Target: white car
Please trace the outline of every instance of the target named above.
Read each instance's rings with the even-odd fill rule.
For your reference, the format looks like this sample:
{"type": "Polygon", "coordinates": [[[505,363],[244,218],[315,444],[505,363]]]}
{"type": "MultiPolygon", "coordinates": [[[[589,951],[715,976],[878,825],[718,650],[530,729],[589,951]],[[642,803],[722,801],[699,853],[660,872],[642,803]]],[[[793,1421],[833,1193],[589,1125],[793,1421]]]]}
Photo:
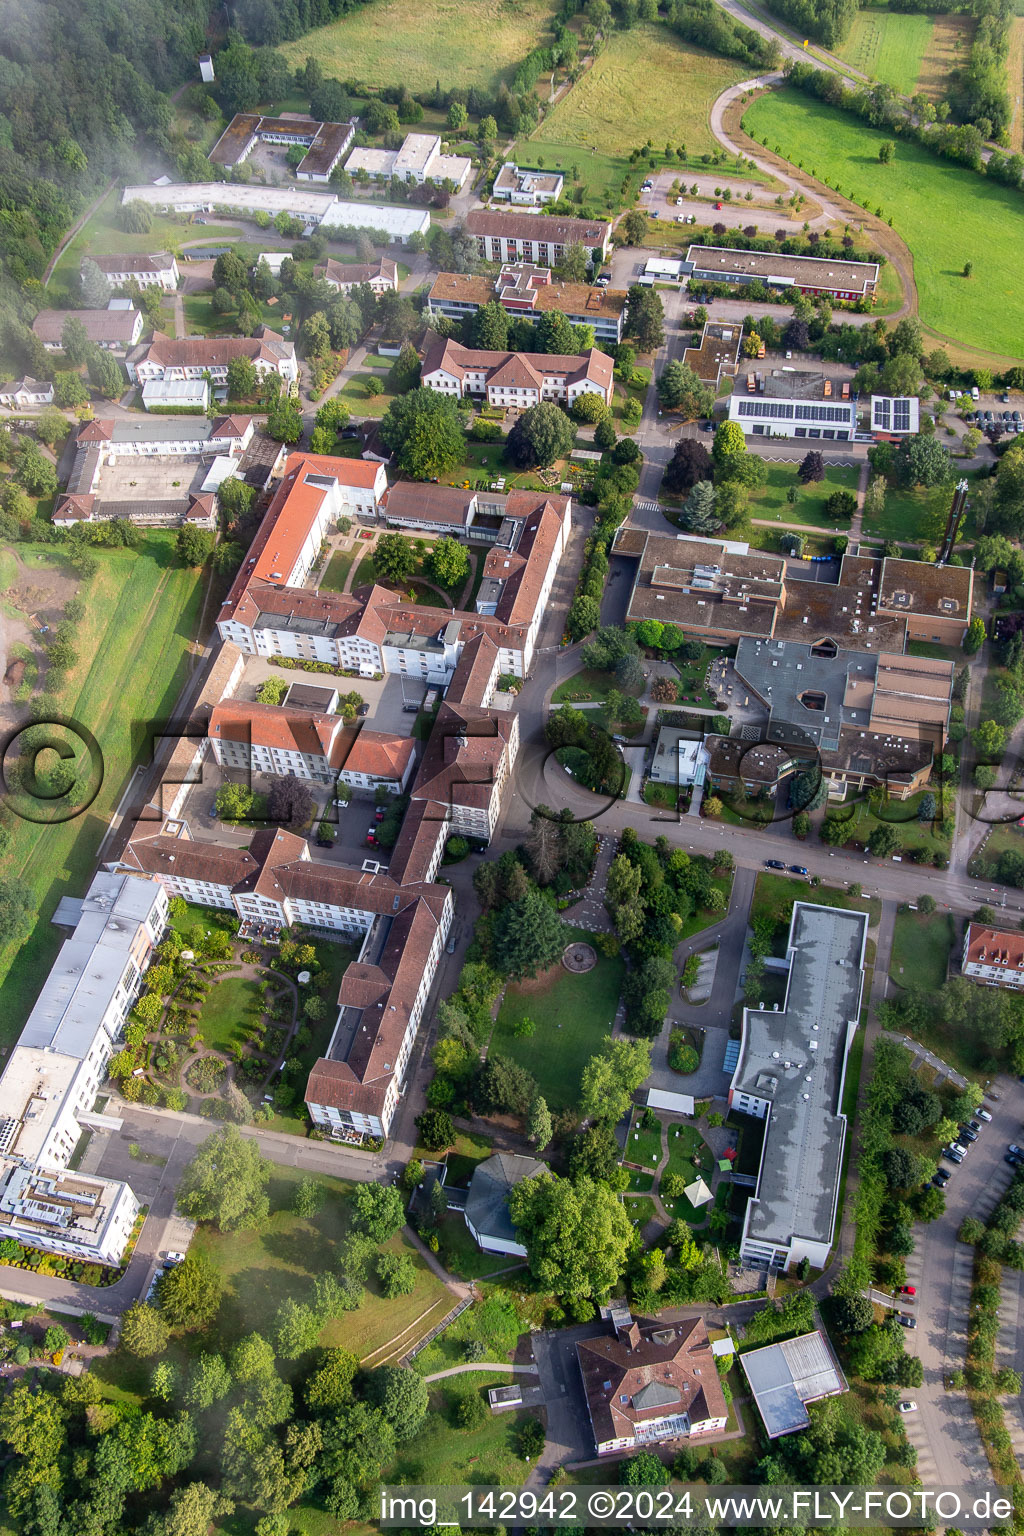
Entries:
{"type": "Polygon", "coordinates": [[[976,1118],[987,1123],[992,1121],[992,1115],[986,1108],[980,1108],[975,1111],[976,1118]]]}
{"type": "Polygon", "coordinates": [[[178,1252],[168,1252],[166,1256],[166,1264],[171,1265],[176,1265],[185,1261],[186,1254],[178,1252]]]}
{"type": "Polygon", "coordinates": [[[918,1406],[915,1401],[905,1400],[899,1403],[899,1412],[902,1414],[908,1414],[917,1411],[918,1406]]]}

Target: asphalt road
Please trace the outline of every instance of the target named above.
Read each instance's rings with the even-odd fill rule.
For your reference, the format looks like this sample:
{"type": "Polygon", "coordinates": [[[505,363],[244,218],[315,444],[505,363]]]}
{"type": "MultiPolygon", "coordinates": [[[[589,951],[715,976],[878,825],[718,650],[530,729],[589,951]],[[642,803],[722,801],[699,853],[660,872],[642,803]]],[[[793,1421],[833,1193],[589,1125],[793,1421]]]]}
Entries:
{"type": "Polygon", "coordinates": [[[915,1226],[916,1249],[906,1263],[908,1283],[916,1286],[917,1329],[907,1333],[907,1350],[920,1356],[925,1374],[922,1388],[907,1390],[905,1396],[918,1404],[918,1411],[905,1417],[907,1436],[918,1450],[917,1472],[925,1486],[957,1486],[973,1481],[988,1481],[990,1471],[980,1452],[977,1430],[964,1392],[946,1392],[943,1383],[946,1372],[964,1363],[973,1257],[973,1249],[957,1242],[956,1234],[965,1215],[988,1216],[1010,1181],[1011,1170],[1002,1160],[1009,1142],[1019,1140],[1024,1112],[1024,1087],[1014,1079],[1000,1078],[993,1086],[1001,1098],[985,1100],[994,1120],[986,1124],[962,1165],[954,1166],[947,1187],[946,1211],[935,1223],[915,1226]]]}

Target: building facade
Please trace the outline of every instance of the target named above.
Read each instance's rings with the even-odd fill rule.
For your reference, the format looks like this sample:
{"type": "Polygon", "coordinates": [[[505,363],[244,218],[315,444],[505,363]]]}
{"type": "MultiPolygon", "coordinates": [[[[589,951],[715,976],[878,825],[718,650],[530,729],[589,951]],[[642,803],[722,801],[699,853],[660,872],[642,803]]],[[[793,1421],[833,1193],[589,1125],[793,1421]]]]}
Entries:
{"type": "Polygon", "coordinates": [[[984,984],[1018,990],[1024,989],[1024,935],[1018,930],[1001,930],[971,921],[966,927],[962,957],[962,970],[963,974],[984,984]]]}
{"type": "Polygon", "coordinates": [[[117,1129],[121,1123],[92,1109],[129,1013],[141,991],[146,968],[167,923],[167,896],[154,882],[129,874],[100,872],[82,900],[64,899],[53,920],[74,930],[62,946],[0,1080],[0,1234],[45,1251],[104,1264],[119,1264],[140,1209],[128,1184],[69,1172],[70,1161],[84,1128],[117,1129]]]}
{"type": "Polygon", "coordinates": [[[338,292],[348,294],[354,287],[365,284],[376,294],[398,291],[398,264],[391,258],[382,257],[378,261],[368,264],[347,264],[329,257],[324,264],[314,269],[314,276],[325,281],[338,292]]]}
{"type": "Polygon", "coordinates": [[[112,286],[117,287],[127,286],[135,281],[141,288],[156,287],[167,293],[176,291],[180,280],[180,273],[176,259],[173,254],[164,252],[147,255],[114,254],[89,257],[96,264],[112,286]]]}
{"type": "Polygon", "coordinates": [[[522,168],[511,162],[506,162],[500,169],[495,179],[492,190],[492,200],[507,202],[515,206],[529,208],[556,201],[561,197],[565,179],[560,172],[548,172],[538,169],[522,168]]]}
{"type": "Polygon", "coordinates": [[[486,277],[441,272],[434,281],[427,299],[428,313],[458,321],[472,315],[489,302],[497,301],[510,316],[532,319],[549,312],[563,313],[571,323],[592,326],[597,343],[619,343],[627,310],[627,294],[623,291],[553,281],[550,269],[518,264],[504,266],[495,282],[486,277]]]}
{"type": "Polygon", "coordinates": [[[153,380],[167,381],[201,379],[209,375],[215,386],[226,386],[229,365],[235,358],[246,358],[251,362],[260,378],[275,372],[288,383],[294,383],[299,376],[294,344],[261,325],[253,337],[215,337],[177,340],[157,332],[150,343],[129,357],[126,364],[129,378],[144,385],[153,380]]]}
{"type": "Polygon", "coordinates": [[[690,282],[695,285],[704,280],[745,285],[756,282],[779,289],[794,289],[809,295],[823,294],[839,300],[854,301],[865,298],[874,298],[879,272],[878,264],[835,258],[795,256],[769,251],[736,250],[724,247],[691,245],[687,251],[686,266],[690,282]]]}
{"type": "Polygon", "coordinates": [[[748,1264],[784,1271],[806,1258],[813,1267],[825,1268],[834,1236],[846,1130],[842,1101],[848,1052],[860,1018],[868,914],[794,903],[787,948],[788,976],[785,1002],[780,1010],[744,1008],[740,1052],[728,1093],[729,1109],[766,1121],[756,1189],[746,1208],[740,1244],[740,1256],[748,1264]]]}
{"type": "Polygon", "coordinates": [[[543,401],[570,405],[582,394],[595,393],[609,406],[612,398],[614,365],[610,357],[593,349],[581,355],[509,353],[466,348],[451,339],[439,337],[429,344],[421,369],[422,386],[456,397],[472,395],[485,397],[489,405],[524,410],[543,401]]]}
{"type": "Polygon", "coordinates": [[[472,161],[466,157],[443,154],[440,136],[420,133],[409,133],[398,150],[367,148],[354,148],[346,161],[346,170],[354,176],[361,172],[370,180],[399,180],[408,184],[419,185],[429,180],[437,184],[451,182],[456,192],[463,191],[471,175],[472,161]]]}
{"type": "Polygon", "coordinates": [[[550,267],[560,266],[569,245],[581,245],[590,252],[599,251],[601,260],[607,259],[611,238],[611,224],[603,221],[565,218],[559,216],[507,211],[473,210],[466,215],[465,228],[477,241],[480,254],[487,261],[510,262],[527,261],[550,267]]]}
{"type": "Polygon", "coordinates": [[[48,351],[61,351],[63,327],[70,318],[82,324],[88,341],[108,351],[123,353],[138,342],[144,327],[143,314],[130,306],[125,308],[69,310],[40,310],[32,324],[33,332],[48,351]]]}

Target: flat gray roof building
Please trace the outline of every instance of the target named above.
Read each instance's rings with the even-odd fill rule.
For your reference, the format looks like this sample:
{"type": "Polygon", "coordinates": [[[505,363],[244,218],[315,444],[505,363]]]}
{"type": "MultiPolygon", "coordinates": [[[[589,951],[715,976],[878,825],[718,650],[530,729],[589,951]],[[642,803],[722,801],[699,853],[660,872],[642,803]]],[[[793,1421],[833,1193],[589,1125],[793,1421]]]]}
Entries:
{"type": "Polygon", "coordinates": [[[787,945],[789,976],[785,1002],[781,1010],[744,1009],[740,1055],[729,1090],[730,1108],[767,1120],[756,1190],[746,1209],[740,1251],[744,1261],[783,1270],[806,1256],[814,1267],[824,1268],[833,1238],[846,1124],[841,1105],[847,1055],[860,1013],[868,914],[795,902],[787,945]]]}
{"type": "Polygon", "coordinates": [[[809,1424],[806,1405],[826,1397],[840,1394],[848,1390],[848,1385],[824,1335],[818,1330],[805,1335],[741,1354],[740,1361],[769,1437],[773,1439],[799,1431],[809,1424]]]}

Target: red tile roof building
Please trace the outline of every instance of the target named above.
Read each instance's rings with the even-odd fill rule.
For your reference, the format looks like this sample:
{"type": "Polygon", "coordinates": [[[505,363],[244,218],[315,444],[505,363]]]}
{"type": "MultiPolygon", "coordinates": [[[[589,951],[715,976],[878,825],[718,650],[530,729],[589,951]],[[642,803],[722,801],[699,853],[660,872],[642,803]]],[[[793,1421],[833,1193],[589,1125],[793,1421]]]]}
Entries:
{"type": "Polygon", "coordinates": [[[215,337],[174,339],[158,332],[152,339],[129,356],[126,363],[129,378],[144,384],[153,380],[199,379],[209,372],[215,386],[226,384],[228,364],[238,357],[250,359],[261,378],[275,372],[288,382],[297,381],[298,373],[294,345],[265,326],[259,326],[253,337],[215,337]]]}
{"type": "Polygon", "coordinates": [[[575,1346],[596,1449],[598,1456],[621,1453],[638,1447],[709,1436],[726,1428],[728,1411],[704,1320],[698,1316],[672,1324],[649,1320],[635,1321],[627,1315],[618,1320],[614,1335],[581,1340],[575,1346]]]}
{"type": "Polygon", "coordinates": [[[485,395],[490,405],[524,409],[543,401],[571,403],[583,393],[597,393],[606,404],[611,405],[614,363],[610,357],[594,349],[579,355],[511,353],[467,348],[450,338],[436,337],[428,346],[421,368],[422,385],[452,396],[485,395]]]}
{"type": "Polygon", "coordinates": [[[321,278],[340,293],[349,293],[354,286],[365,284],[375,293],[398,292],[398,265],[392,258],[382,257],[370,264],[346,263],[329,257],[324,264],[314,268],[314,277],[321,278]]]}
{"type": "Polygon", "coordinates": [[[977,923],[969,923],[965,935],[962,964],[963,974],[986,984],[1024,990],[1024,934],[1017,930],[1000,930],[977,923]]]}

